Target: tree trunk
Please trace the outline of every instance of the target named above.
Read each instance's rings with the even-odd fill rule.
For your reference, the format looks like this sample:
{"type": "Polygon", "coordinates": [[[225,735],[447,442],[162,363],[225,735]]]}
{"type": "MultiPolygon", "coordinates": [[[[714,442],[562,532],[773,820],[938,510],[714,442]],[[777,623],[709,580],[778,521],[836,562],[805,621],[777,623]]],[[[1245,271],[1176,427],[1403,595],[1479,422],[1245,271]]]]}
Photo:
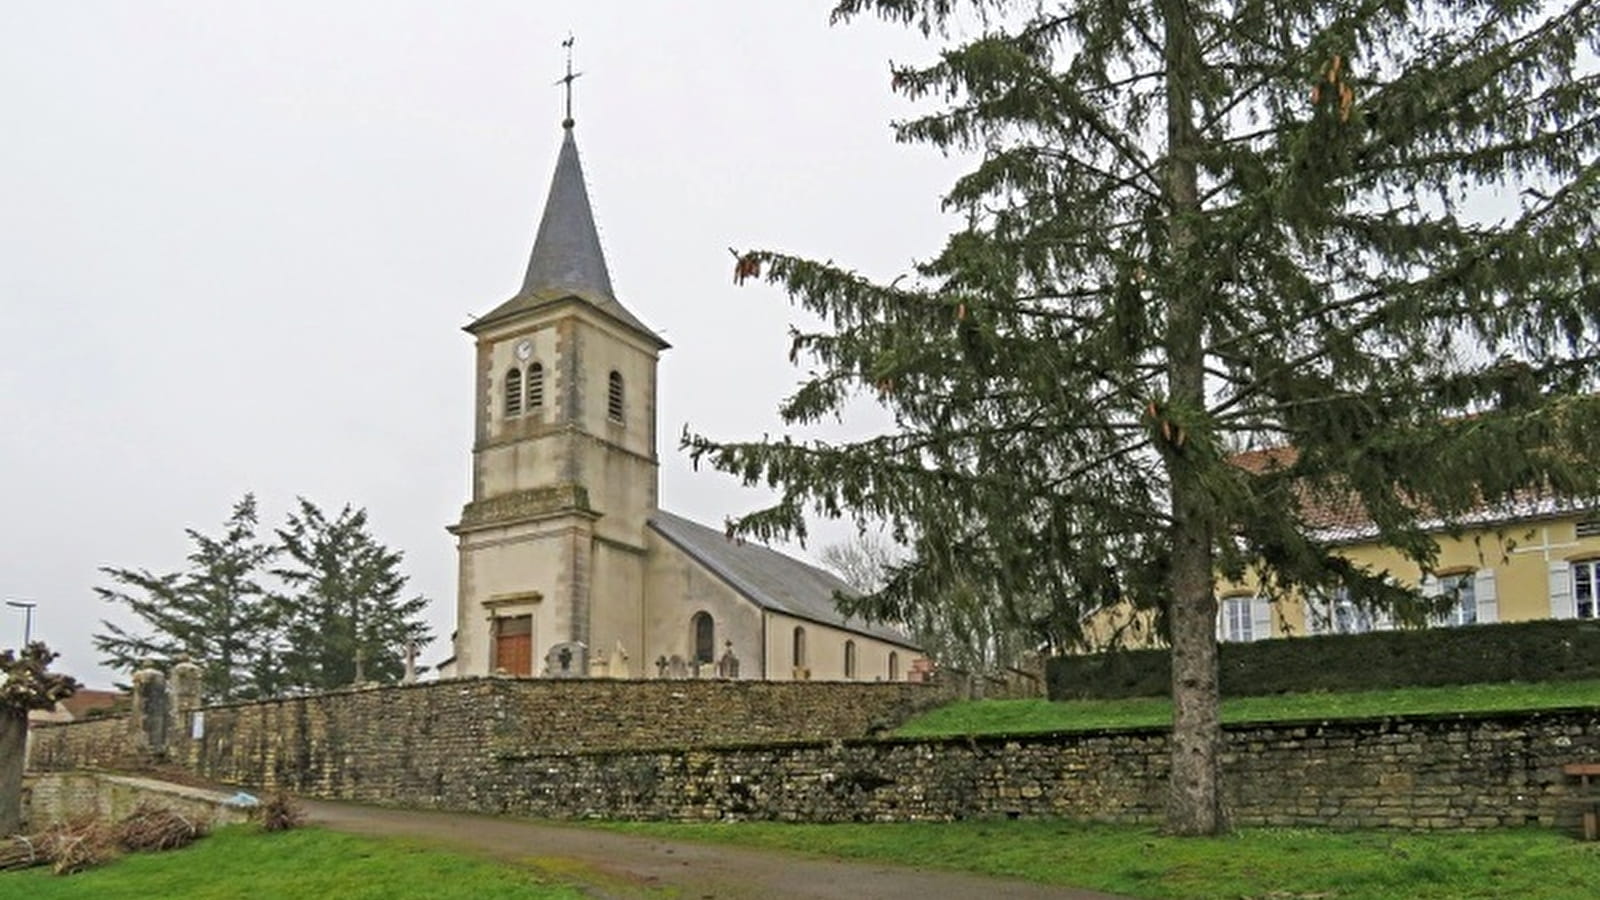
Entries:
{"type": "Polygon", "coordinates": [[[1169,417],[1178,419],[1162,451],[1170,481],[1173,522],[1168,590],[1173,708],[1167,830],[1182,835],[1216,834],[1226,829],[1220,802],[1219,756],[1221,744],[1212,549],[1216,514],[1191,460],[1186,459],[1185,446],[1195,446],[1181,432],[1205,409],[1204,338],[1206,300],[1205,285],[1191,278],[1195,223],[1200,212],[1192,88],[1200,69],[1199,48],[1183,0],[1164,0],[1167,106],[1167,150],[1166,169],[1170,256],[1166,332],[1169,417]]]}
{"type": "Polygon", "coordinates": [[[0,836],[10,835],[19,831],[21,826],[21,806],[22,780],[28,723],[26,710],[7,709],[0,709],[0,836]]]}
{"type": "Polygon", "coordinates": [[[1167,819],[1167,830],[1180,835],[1217,834],[1227,829],[1221,808],[1219,759],[1221,744],[1216,634],[1217,603],[1214,597],[1211,552],[1205,512],[1194,507],[1205,501],[1192,486],[1178,487],[1186,479],[1176,478],[1173,489],[1176,522],[1169,580],[1173,717],[1167,819]]]}

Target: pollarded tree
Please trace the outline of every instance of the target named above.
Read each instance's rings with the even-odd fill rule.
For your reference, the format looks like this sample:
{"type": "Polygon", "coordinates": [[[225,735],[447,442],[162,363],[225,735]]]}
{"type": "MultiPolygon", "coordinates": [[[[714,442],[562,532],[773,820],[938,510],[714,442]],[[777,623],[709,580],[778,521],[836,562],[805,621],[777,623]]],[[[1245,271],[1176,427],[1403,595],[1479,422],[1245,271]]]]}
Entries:
{"type": "Polygon", "coordinates": [[[175,573],[152,573],[147,570],[105,567],[100,570],[114,582],[114,587],[95,587],[96,593],[105,601],[126,606],[146,626],[142,634],[102,621],[104,631],[93,638],[108,667],[130,673],[145,659],[171,660],[186,654],[201,667],[203,696],[211,702],[273,695],[280,687],[273,655],[276,643],[274,613],[257,578],[277,551],[257,538],[258,519],[255,497],[247,494],[235,505],[220,537],[213,537],[190,528],[185,531],[193,547],[187,558],[189,568],[175,573]]]}
{"type": "Polygon", "coordinates": [[[17,653],[10,649],[0,650],[0,837],[8,836],[17,830],[20,824],[23,768],[27,741],[29,711],[51,709],[60,701],[72,696],[80,686],[73,677],[49,671],[49,665],[58,657],[43,642],[33,641],[17,653]]]}
{"type": "Polygon", "coordinates": [[[1600,207],[1600,87],[1593,62],[1600,15],[1592,1],[1476,0],[1058,0],[839,0],[836,20],[870,12],[957,38],[928,66],[892,68],[895,88],[943,107],[897,125],[898,138],[982,156],[945,199],[968,222],[914,278],[878,285],[837,266],[764,251],[741,256],[735,276],[775,282],[830,326],[794,339],[818,370],[780,410],[792,425],[830,415],[859,390],[873,391],[895,415],[894,431],[849,443],[686,441],[697,461],[783,487],[782,501],[735,524],[758,537],[803,530],[803,509],[885,521],[916,547],[915,560],[878,600],[889,618],[953,582],[972,581],[998,600],[1050,596],[1066,626],[1101,604],[1124,601],[1155,611],[1172,647],[1174,714],[1168,828],[1192,835],[1225,828],[1219,790],[1214,578],[1258,571],[1268,591],[1344,584],[1360,602],[1419,620],[1426,602],[1334,557],[1304,524],[1301,499],[1323,492],[1358,496],[1384,539],[1426,566],[1436,551],[1420,520],[1453,521],[1471,509],[1549,490],[1577,498],[1600,494],[1600,401],[1593,397],[1600,269],[1595,210],[1600,207]],[[1277,466],[1248,469],[1229,462],[1233,451],[1292,444],[1277,466]]]}
{"type": "Polygon", "coordinates": [[[301,497],[298,509],[278,533],[287,564],[273,570],[287,588],[275,599],[286,626],[283,659],[288,683],[304,690],[323,690],[347,686],[359,680],[393,683],[401,678],[406,647],[413,642],[419,647],[431,640],[428,627],[419,617],[428,603],[423,596],[402,597],[408,578],[399,571],[403,554],[382,545],[369,533],[366,510],[346,506],[332,519],[315,505],[301,497]]]}

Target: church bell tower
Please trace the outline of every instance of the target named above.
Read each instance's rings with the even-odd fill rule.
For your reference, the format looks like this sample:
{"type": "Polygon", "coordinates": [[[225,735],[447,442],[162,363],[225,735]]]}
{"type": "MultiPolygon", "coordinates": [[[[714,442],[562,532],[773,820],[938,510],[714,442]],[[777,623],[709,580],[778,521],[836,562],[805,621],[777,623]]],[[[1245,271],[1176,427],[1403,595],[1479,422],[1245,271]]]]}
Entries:
{"type": "Polygon", "coordinates": [[[521,290],[464,329],[475,338],[474,391],[475,419],[471,497],[451,531],[457,537],[459,558],[455,674],[588,675],[585,659],[595,652],[642,648],[646,525],[657,509],[656,378],[658,355],[669,346],[617,300],[602,251],[575,142],[570,106],[551,183],[521,290]]]}

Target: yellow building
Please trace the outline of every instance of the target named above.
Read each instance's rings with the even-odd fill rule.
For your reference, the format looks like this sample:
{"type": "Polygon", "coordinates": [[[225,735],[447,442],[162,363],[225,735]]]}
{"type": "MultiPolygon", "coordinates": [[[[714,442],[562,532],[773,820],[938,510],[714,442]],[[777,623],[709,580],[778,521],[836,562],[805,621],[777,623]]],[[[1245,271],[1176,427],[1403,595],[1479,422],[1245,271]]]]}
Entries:
{"type": "MultiPolygon", "coordinates": [[[[1399,583],[1421,589],[1424,595],[1454,594],[1458,599],[1452,611],[1434,622],[1435,626],[1459,626],[1480,623],[1600,617],[1600,513],[1594,506],[1546,496],[1531,496],[1496,507],[1485,507],[1458,523],[1459,534],[1449,534],[1441,521],[1434,536],[1440,550],[1432,572],[1426,572],[1400,552],[1377,541],[1377,530],[1355,501],[1309,503],[1304,513],[1317,538],[1332,544],[1340,555],[1375,573],[1386,572],[1399,583]]],[[[1384,617],[1367,615],[1340,593],[1271,604],[1246,584],[1219,584],[1218,637],[1223,640],[1244,641],[1303,634],[1355,633],[1392,627],[1384,617]]],[[[1234,462],[1248,469],[1262,468],[1283,449],[1240,454],[1234,462]]]]}

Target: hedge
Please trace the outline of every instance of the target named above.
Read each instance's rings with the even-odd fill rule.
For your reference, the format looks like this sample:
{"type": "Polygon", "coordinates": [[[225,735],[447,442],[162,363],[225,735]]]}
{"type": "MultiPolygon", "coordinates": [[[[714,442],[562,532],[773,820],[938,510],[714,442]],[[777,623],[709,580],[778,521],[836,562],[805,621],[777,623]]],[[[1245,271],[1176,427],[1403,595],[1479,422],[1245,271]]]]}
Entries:
{"type": "MultiPolygon", "coordinates": [[[[1529,682],[1600,679],[1600,621],[1538,621],[1446,628],[1287,638],[1245,643],[1223,643],[1219,649],[1220,686],[1223,697],[1316,691],[1345,691],[1512,681],[1529,682]]],[[[1166,648],[1058,657],[1047,660],[1047,689],[1050,700],[1111,699],[1169,694],[1170,662],[1166,648]]]]}

